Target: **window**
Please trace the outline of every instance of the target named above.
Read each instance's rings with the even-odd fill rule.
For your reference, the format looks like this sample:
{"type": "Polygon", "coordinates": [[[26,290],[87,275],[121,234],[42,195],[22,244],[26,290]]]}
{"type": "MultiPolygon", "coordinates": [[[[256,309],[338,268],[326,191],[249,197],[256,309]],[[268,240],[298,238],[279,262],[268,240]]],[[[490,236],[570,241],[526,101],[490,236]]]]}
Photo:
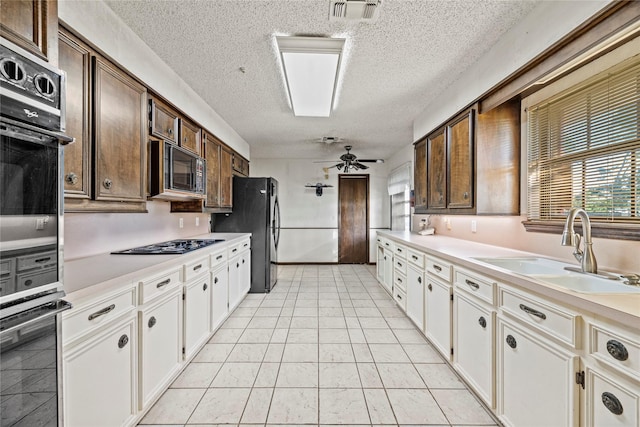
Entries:
{"type": "Polygon", "coordinates": [[[391,198],[391,230],[396,231],[410,231],[410,198],[411,168],[411,163],[409,162],[397,168],[392,171],[388,179],[388,191],[391,198]]]}
{"type": "Polygon", "coordinates": [[[634,58],[528,109],[528,189],[528,221],[539,222],[564,221],[570,209],[576,206],[585,209],[594,223],[617,224],[636,230],[637,239],[640,222],[640,60],[634,58]]]}

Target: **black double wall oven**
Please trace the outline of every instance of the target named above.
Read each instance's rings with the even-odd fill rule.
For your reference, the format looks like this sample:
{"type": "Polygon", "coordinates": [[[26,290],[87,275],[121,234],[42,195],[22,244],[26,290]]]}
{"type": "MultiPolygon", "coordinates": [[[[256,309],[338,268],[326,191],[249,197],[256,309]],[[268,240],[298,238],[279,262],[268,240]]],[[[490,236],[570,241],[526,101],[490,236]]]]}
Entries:
{"type": "Polygon", "coordinates": [[[61,182],[63,163],[63,145],[73,140],[64,134],[64,102],[65,80],[64,73],[6,40],[0,37],[0,311],[0,426],[49,426],[62,425],[61,384],[60,312],[70,308],[70,304],[63,301],[62,270],[63,256],[62,237],[63,192],[61,182]]]}

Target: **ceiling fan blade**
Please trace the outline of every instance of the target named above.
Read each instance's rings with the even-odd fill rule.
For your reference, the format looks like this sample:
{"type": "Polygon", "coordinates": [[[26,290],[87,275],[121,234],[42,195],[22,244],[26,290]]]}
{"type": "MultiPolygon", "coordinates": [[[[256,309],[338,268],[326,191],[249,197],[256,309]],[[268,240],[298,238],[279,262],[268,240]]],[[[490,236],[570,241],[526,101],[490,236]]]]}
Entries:
{"type": "Polygon", "coordinates": [[[326,161],[313,161],[313,163],[335,163],[335,160],[328,160],[326,161]]]}
{"type": "Polygon", "coordinates": [[[352,165],[356,167],[356,169],[368,169],[369,167],[365,165],[360,163],[360,161],[357,161],[352,163],[352,165]]]}
{"type": "Polygon", "coordinates": [[[358,162],[378,163],[384,163],[384,160],[382,159],[358,159],[358,162]]]}

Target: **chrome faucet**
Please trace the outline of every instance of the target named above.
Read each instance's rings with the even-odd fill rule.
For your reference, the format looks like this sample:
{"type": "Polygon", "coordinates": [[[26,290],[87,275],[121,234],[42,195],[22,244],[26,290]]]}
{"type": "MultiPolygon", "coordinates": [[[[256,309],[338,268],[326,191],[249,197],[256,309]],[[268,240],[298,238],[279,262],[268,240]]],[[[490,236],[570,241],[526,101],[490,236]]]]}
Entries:
{"type": "Polygon", "coordinates": [[[592,249],[591,224],[588,215],[584,209],[578,208],[573,208],[569,213],[563,231],[561,244],[564,246],[574,246],[573,256],[581,263],[581,269],[583,273],[588,273],[597,274],[597,263],[592,249]],[[581,238],[574,230],[574,224],[576,216],[580,216],[582,220],[584,247],[584,251],[580,250],[580,244],[581,238]]]}

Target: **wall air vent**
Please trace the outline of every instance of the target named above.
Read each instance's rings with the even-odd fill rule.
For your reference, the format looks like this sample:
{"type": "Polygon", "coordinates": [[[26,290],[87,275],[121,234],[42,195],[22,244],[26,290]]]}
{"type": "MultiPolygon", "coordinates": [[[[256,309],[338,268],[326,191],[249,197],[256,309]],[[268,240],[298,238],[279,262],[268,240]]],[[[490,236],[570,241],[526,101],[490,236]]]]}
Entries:
{"type": "Polygon", "coordinates": [[[381,0],[333,0],[330,2],[331,6],[329,17],[329,21],[342,21],[347,20],[351,21],[374,22],[377,20],[379,13],[379,8],[382,2],[381,0]]]}

